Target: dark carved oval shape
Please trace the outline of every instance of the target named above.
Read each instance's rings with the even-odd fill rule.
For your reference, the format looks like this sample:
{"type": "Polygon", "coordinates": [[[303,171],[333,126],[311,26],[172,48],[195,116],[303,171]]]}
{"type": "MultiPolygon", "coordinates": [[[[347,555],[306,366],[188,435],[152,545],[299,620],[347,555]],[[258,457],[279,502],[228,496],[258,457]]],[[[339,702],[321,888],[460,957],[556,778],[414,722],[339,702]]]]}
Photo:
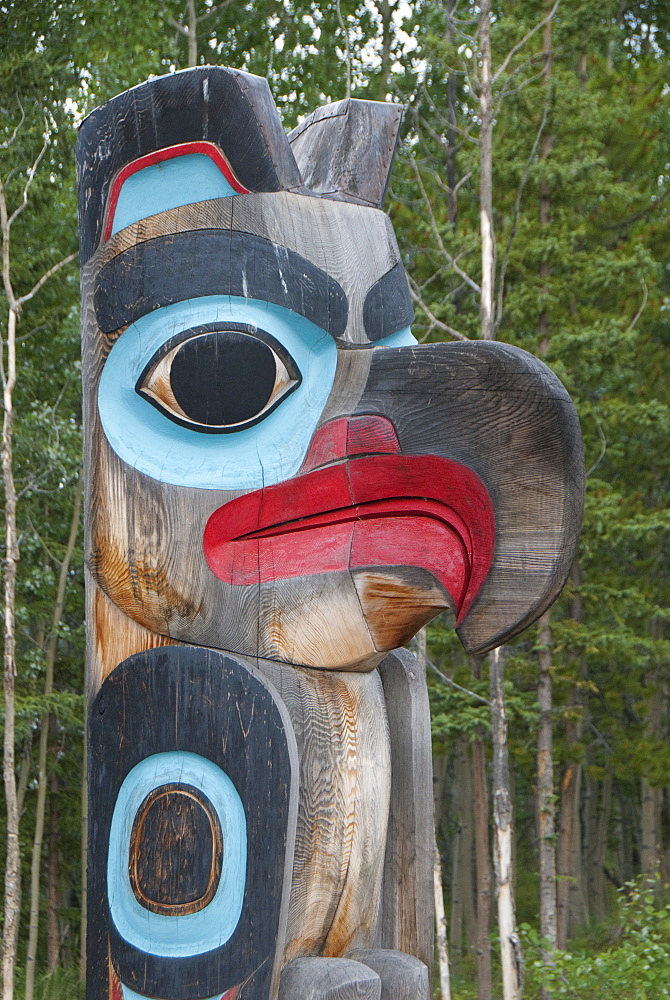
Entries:
{"type": "Polygon", "coordinates": [[[175,916],[196,912],[208,905],[215,893],[220,880],[223,845],[220,822],[212,804],[200,790],[186,784],[170,783],[155,789],[145,798],[137,812],[130,838],[129,873],[132,889],[139,903],[152,912],[175,916]]]}
{"type": "Polygon", "coordinates": [[[220,331],[200,336],[184,343],[174,356],[171,368],[170,379],[175,398],[189,419],[204,425],[230,425],[244,422],[254,417],[264,409],[271,398],[277,375],[274,351],[263,341],[242,333],[233,331],[220,331]]]}

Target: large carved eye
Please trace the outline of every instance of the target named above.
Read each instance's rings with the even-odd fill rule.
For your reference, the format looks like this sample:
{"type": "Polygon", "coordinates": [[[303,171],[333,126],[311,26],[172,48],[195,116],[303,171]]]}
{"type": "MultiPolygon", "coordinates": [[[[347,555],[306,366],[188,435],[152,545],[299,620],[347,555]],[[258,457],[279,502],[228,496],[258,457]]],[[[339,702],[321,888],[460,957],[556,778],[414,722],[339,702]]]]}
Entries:
{"type": "Polygon", "coordinates": [[[296,364],[286,350],[269,334],[252,327],[232,323],[201,326],[184,332],[167,342],[149,361],[136,384],[136,391],[169,418],[180,425],[206,433],[224,433],[236,431],[252,425],[265,417],[301,383],[301,375],[296,364]]]}

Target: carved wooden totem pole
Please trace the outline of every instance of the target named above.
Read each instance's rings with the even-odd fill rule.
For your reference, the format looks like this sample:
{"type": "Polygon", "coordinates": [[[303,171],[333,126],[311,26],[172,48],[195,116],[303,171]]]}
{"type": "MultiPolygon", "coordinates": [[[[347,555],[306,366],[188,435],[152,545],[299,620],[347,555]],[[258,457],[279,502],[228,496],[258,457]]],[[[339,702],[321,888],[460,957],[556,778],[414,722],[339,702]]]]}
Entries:
{"type": "Polygon", "coordinates": [[[323,1000],[428,1000],[428,970],[432,962],[432,785],[427,695],[418,662],[398,648],[437,613],[450,610],[466,650],[484,652],[520,632],[549,606],[566,580],[581,520],[583,477],[579,424],[566,391],[546,367],[524,351],[494,342],[416,345],[406,278],[383,202],[402,112],[394,105],[348,100],[319,109],[286,137],[265,81],[241,72],[208,66],[153,80],[114,99],[84,121],[78,145],[86,435],[90,788],[88,1000],[323,1000]]]}

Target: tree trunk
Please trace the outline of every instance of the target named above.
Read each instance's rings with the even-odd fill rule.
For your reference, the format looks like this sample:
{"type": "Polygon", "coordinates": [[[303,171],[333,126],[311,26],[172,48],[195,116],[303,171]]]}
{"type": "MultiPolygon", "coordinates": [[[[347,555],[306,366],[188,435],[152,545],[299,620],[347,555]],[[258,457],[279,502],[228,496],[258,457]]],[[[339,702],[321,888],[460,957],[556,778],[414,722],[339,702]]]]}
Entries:
{"type": "MultiPolygon", "coordinates": [[[[3,396],[4,408],[2,450],[2,459],[5,500],[5,542],[6,548],[4,590],[4,675],[3,680],[5,716],[4,720],[3,771],[6,811],[6,847],[3,946],[3,1000],[13,1000],[17,934],[20,911],[20,857],[18,800],[15,767],[15,679],[16,675],[15,608],[16,577],[19,552],[16,525],[16,509],[17,501],[13,472],[13,394],[16,378],[16,338],[17,310],[10,306],[8,318],[7,341],[7,367],[3,374],[3,396]]],[[[5,239],[5,221],[3,217],[3,252],[7,246],[8,234],[5,239]]]]}
{"type": "MultiPolygon", "coordinates": [[[[29,938],[27,946],[25,1000],[33,1000],[34,994],[39,927],[41,858],[45,819],[47,780],[47,756],[49,729],[48,713],[42,715],[38,757],[38,788],[34,837],[33,842],[31,872],[29,938]]],[[[58,629],[62,616],[69,570],[78,532],[81,506],[81,485],[84,477],[80,477],[76,486],[69,538],[60,568],[50,636],[46,652],[45,697],[50,696],[53,690],[54,671],[57,648],[58,629]]]]}
{"type": "MultiPolygon", "coordinates": [[[[490,936],[491,914],[491,870],[489,836],[489,819],[485,745],[482,737],[478,736],[472,743],[473,812],[475,839],[476,903],[477,934],[476,945],[478,980],[478,1000],[490,1000],[492,992],[492,974],[490,936]]],[[[473,675],[481,680],[481,658],[472,657],[473,675]]]]}
{"type": "MultiPolygon", "coordinates": [[[[582,720],[578,717],[581,700],[579,690],[573,684],[569,700],[570,715],[566,723],[566,737],[568,748],[568,758],[560,781],[560,811],[557,848],[557,947],[565,951],[570,930],[586,922],[587,916],[582,888],[581,867],[581,837],[579,807],[582,778],[582,768],[576,759],[574,749],[582,737],[582,720]]],[[[583,620],[583,605],[579,587],[582,581],[580,564],[576,560],[570,573],[574,589],[571,605],[571,618],[580,624],[583,620]]],[[[581,655],[578,659],[580,677],[584,679],[585,665],[581,655]]]]}
{"type": "MultiPolygon", "coordinates": [[[[546,944],[542,951],[544,962],[552,963],[552,954],[557,944],[555,827],[553,753],[552,650],[551,611],[547,610],[539,620],[540,628],[539,677],[537,687],[540,712],[537,743],[537,817],[539,852],[540,933],[546,944]]],[[[551,995],[544,986],[541,992],[543,1000],[551,995]]]]}
{"type": "Polygon", "coordinates": [[[195,67],[197,64],[197,21],[195,5],[195,0],[187,0],[188,36],[187,34],[188,52],[188,67],[195,67]]]}
{"type": "MultiPolygon", "coordinates": [[[[544,87],[550,86],[553,53],[552,48],[552,22],[550,18],[544,25],[543,50],[544,55],[543,82],[544,87]]],[[[545,176],[540,179],[540,225],[545,226],[550,225],[551,199],[550,186],[545,176]]],[[[539,350],[541,355],[545,354],[549,346],[549,319],[547,309],[543,308],[539,320],[539,350]]],[[[553,136],[548,128],[541,138],[540,153],[540,161],[545,162],[549,157],[553,143],[553,136]]],[[[551,272],[550,266],[545,260],[540,267],[540,273],[545,282],[541,293],[546,297],[548,293],[547,281],[551,272]]],[[[546,7],[551,8],[551,3],[547,3],[546,7]]]]}
{"type": "MultiPolygon", "coordinates": [[[[446,164],[448,192],[448,220],[456,231],[458,216],[458,204],[456,190],[458,171],[457,167],[456,150],[458,142],[457,119],[457,81],[456,74],[452,72],[448,74],[447,85],[447,100],[448,108],[446,164]]],[[[446,34],[448,43],[452,45],[454,38],[453,17],[455,0],[446,0],[446,34]]]]}
{"type": "Polygon", "coordinates": [[[660,810],[659,795],[660,789],[653,787],[646,778],[641,778],[640,866],[642,874],[646,876],[647,883],[653,884],[658,876],[660,869],[660,831],[658,827],[658,822],[660,810]]]}
{"type": "Polygon", "coordinates": [[[509,791],[509,767],[507,737],[507,720],[504,701],[504,688],[503,649],[497,648],[489,654],[493,756],[493,787],[492,791],[494,830],[494,868],[496,876],[496,886],[504,1000],[520,1000],[523,989],[523,963],[520,942],[516,931],[512,863],[513,819],[512,801],[509,791]]]}
{"type": "Polygon", "coordinates": [[[450,926],[452,965],[454,969],[460,961],[463,949],[463,930],[465,930],[465,941],[468,947],[475,948],[477,937],[477,925],[475,907],[473,876],[473,790],[470,748],[461,742],[458,746],[455,764],[455,778],[452,793],[452,814],[457,820],[458,826],[452,838],[452,905],[450,926]]]}
{"type": "MultiPolygon", "coordinates": [[[[509,790],[509,775],[506,716],[504,702],[504,680],[503,651],[499,648],[492,651],[489,657],[491,700],[491,721],[493,752],[493,778],[494,864],[502,965],[503,992],[504,1000],[519,1000],[522,993],[522,960],[520,943],[515,926],[512,862],[513,833],[511,796],[509,790]]],[[[494,312],[494,295],[496,275],[496,252],[492,200],[492,145],[493,123],[492,94],[492,67],[490,33],[491,0],[480,2],[479,30],[480,50],[480,218],[482,265],[481,290],[481,338],[487,340],[495,339],[494,312]]]]}
{"type": "Polygon", "coordinates": [[[16,649],[15,617],[16,581],[19,553],[19,542],[17,534],[17,499],[13,470],[13,441],[14,419],[13,396],[16,383],[16,329],[22,305],[34,296],[50,277],[77,255],[71,254],[46,270],[28,293],[17,297],[14,292],[11,276],[10,236],[12,223],[27,203],[28,190],[48,143],[45,136],[45,144],[30,168],[21,206],[9,215],[4,185],[0,179],[0,228],[2,247],[2,282],[8,306],[6,346],[6,361],[4,352],[5,344],[0,341],[0,370],[3,392],[2,468],[3,472],[5,541],[3,684],[4,700],[3,775],[6,815],[6,842],[4,916],[2,953],[2,1000],[13,1000],[21,896],[18,792],[15,767],[15,707],[16,649]]]}
{"type": "Polygon", "coordinates": [[[380,0],[378,7],[381,19],[382,31],[382,39],[381,72],[378,95],[378,100],[385,102],[388,94],[391,66],[392,20],[392,8],[389,0],[380,0]]]}
{"type": "MultiPolygon", "coordinates": [[[[607,915],[607,887],[604,869],[612,799],[612,772],[608,769],[604,781],[599,784],[594,778],[588,777],[587,812],[585,830],[587,889],[590,920],[598,922],[607,915]]],[[[631,823],[632,817],[624,817],[624,827],[631,823]]]]}
{"type": "MultiPolygon", "coordinates": [[[[540,933],[545,943],[542,953],[545,963],[553,964],[552,954],[557,945],[557,910],[554,777],[553,762],[553,695],[551,611],[547,610],[539,620],[540,630],[539,672],[537,692],[540,711],[537,747],[537,799],[539,862],[540,933]]],[[[552,26],[550,18],[544,25],[543,48],[544,59],[543,76],[544,88],[550,85],[552,61],[552,26]]],[[[550,223],[551,197],[548,182],[543,176],[540,183],[540,226],[547,227],[550,223]]],[[[549,346],[549,315],[545,306],[540,316],[538,326],[540,355],[545,354],[549,346]]],[[[544,163],[548,159],[552,144],[552,137],[548,129],[541,139],[540,158],[544,163]]],[[[549,264],[543,261],[541,272],[546,282],[550,273],[549,264]]],[[[548,1000],[552,993],[545,987],[541,987],[541,1000],[548,1000]]],[[[542,294],[548,295],[546,283],[542,294]]]]}
{"type": "MultiPolygon", "coordinates": [[[[59,918],[60,908],[59,885],[58,815],[58,776],[54,771],[51,776],[49,794],[49,824],[47,874],[47,970],[50,975],[55,971],[59,963],[60,953],[60,933],[59,918]]],[[[52,714],[51,719],[56,720],[52,714]]]]}
{"type": "Polygon", "coordinates": [[[492,141],[493,125],[492,102],[492,76],[490,30],[491,0],[484,0],[480,4],[479,30],[481,54],[479,107],[480,119],[480,222],[482,254],[481,301],[481,338],[487,340],[495,339],[494,314],[494,293],[496,273],[496,251],[493,218],[492,195],[492,141]]]}
{"type": "Polygon", "coordinates": [[[597,909],[601,918],[606,916],[609,908],[608,903],[609,884],[605,874],[605,867],[607,852],[612,802],[613,774],[612,770],[608,768],[607,774],[603,785],[597,827],[597,860],[594,873],[595,879],[597,909]]]}
{"type": "MultiPolygon", "coordinates": [[[[648,882],[655,885],[660,875],[662,852],[662,832],[661,825],[662,789],[651,785],[647,777],[641,779],[641,826],[640,867],[648,882]]],[[[647,672],[646,681],[648,706],[647,721],[645,729],[648,740],[654,745],[661,741],[663,733],[662,721],[663,697],[657,669],[653,667],[647,672]]],[[[663,622],[656,617],[651,624],[652,639],[659,640],[663,638],[663,622]]]]}
{"type": "Polygon", "coordinates": [[[579,803],[581,783],[581,768],[575,761],[569,761],[563,773],[560,792],[561,802],[558,834],[557,865],[558,880],[557,885],[557,947],[562,950],[566,950],[568,937],[571,928],[585,922],[585,917],[579,871],[581,858],[579,830],[579,803]]]}
{"type": "MultiPolygon", "coordinates": [[[[442,1000],[451,1000],[446,919],[445,915],[441,860],[437,844],[436,830],[438,814],[434,810],[433,833],[433,871],[436,936],[442,1000]]],[[[417,634],[418,657],[425,673],[427,663],[427,636],[426,629],[424,626],[417,634]]]]}
{"type": "Polygon", "coordinates": [[[440,979],[441,1000],[451,1000],[450,977],[447,938],[447,931],[444,901],[441,861],[436,839],[434,839],[434,887],[436,938],[440,979]]]}

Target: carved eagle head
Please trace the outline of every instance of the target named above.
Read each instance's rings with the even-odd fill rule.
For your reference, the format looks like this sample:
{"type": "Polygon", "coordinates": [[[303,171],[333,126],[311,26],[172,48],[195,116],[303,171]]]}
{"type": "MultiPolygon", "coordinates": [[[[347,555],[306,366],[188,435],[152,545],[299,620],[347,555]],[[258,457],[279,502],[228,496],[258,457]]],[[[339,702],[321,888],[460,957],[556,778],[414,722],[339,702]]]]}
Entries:
{"type": "Polygon", "coordinates": [[[550,605],[565,582],[580,528],[583,497],[582,447],[577,416],[565,388],[543,364],[524,351],[499,343],[477,342],[418,345],[409,329],[413,316],[407,281],[390,221],[381,209],[396,146],[401,110],[397,105],[348,100],[319,109],[286,136],[265,80],[238,71],[207,66],[152,80],[96,109],[82,125],[78,146],[89,511],[87,561],[99,586],[123,612],[150,630],[181,641],[309,666],[366,670],[441,611],[451,611],[465,649],[483,653],[524,629],[550,605]]]}

